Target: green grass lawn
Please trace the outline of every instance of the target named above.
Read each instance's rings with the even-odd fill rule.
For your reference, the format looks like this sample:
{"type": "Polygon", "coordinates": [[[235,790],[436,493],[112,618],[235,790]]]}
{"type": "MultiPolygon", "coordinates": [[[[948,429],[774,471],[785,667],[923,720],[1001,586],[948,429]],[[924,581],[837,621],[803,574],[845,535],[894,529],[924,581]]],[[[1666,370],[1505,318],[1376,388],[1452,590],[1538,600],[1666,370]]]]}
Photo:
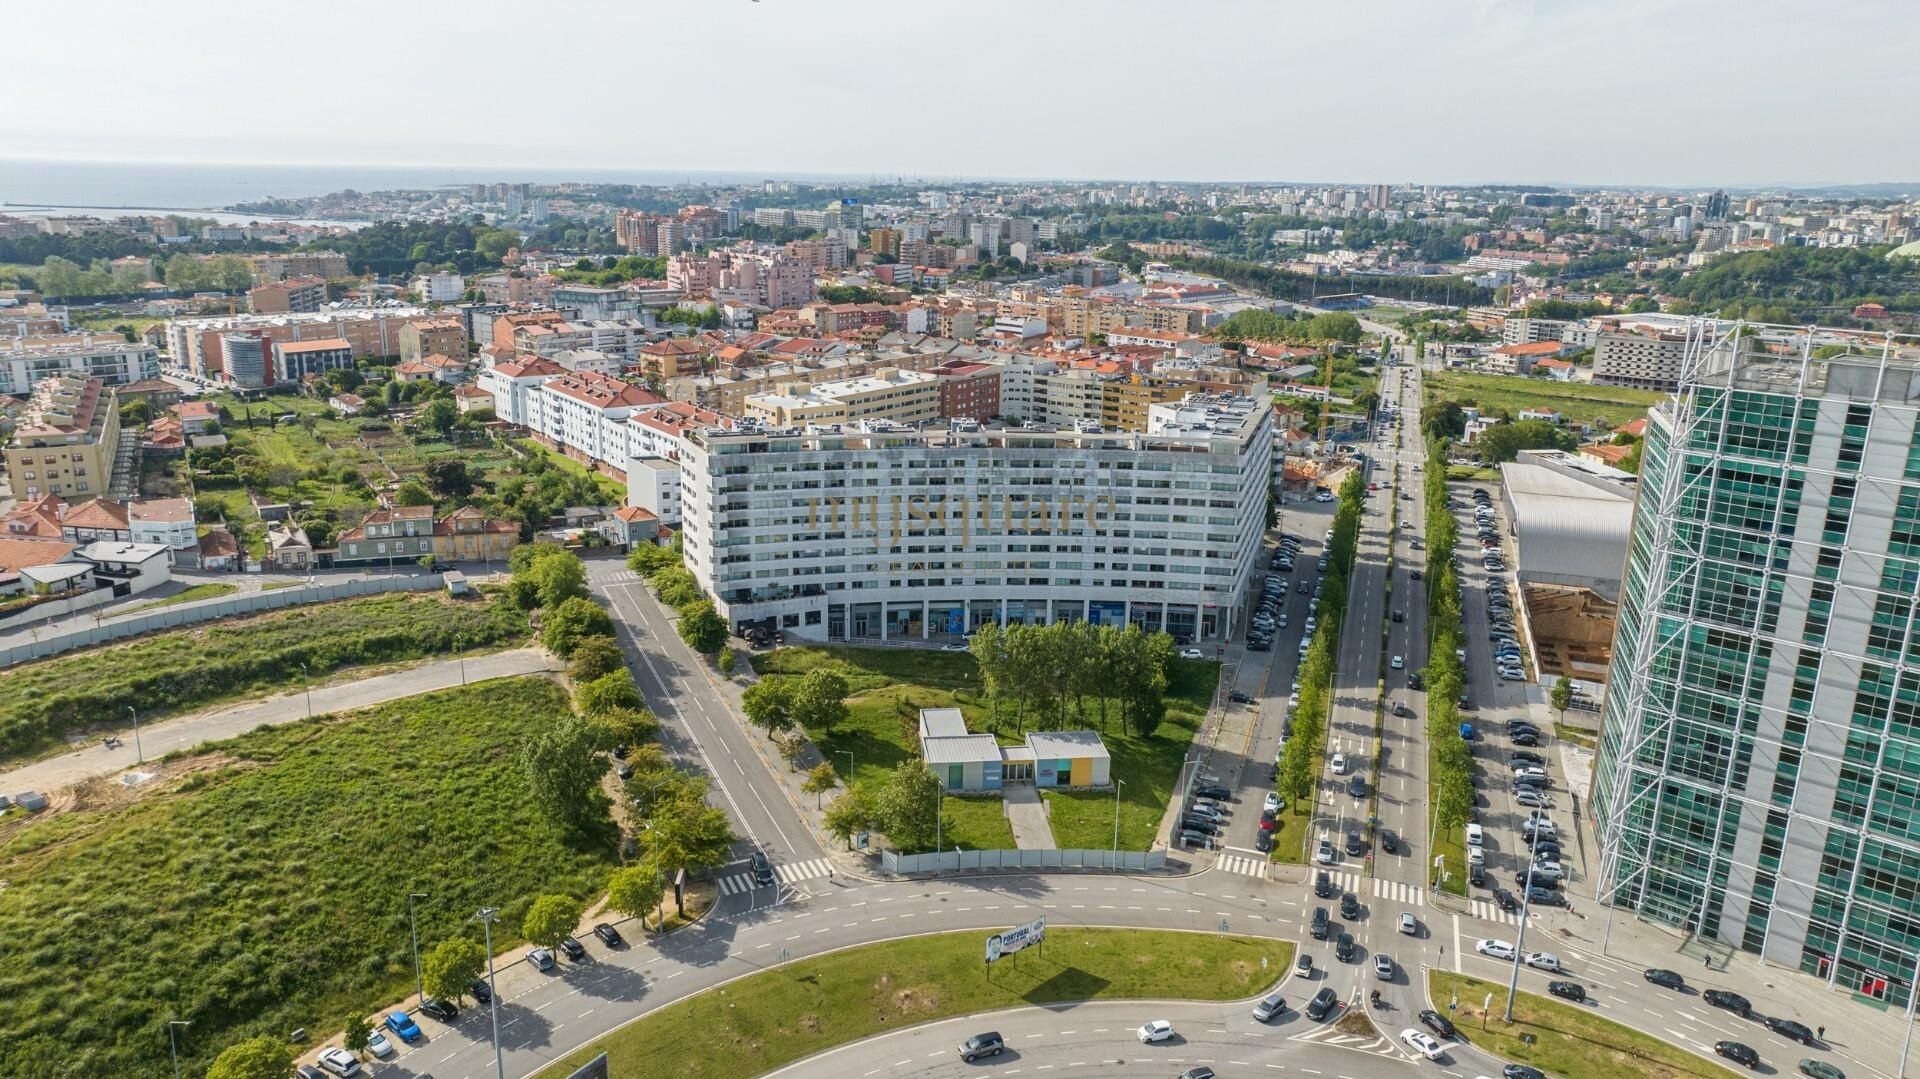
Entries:
{"type": "Polygon", "coordinates": [[[406,996],[413,988],[406,893],[428,893],[417,906],[422,951],[451,935],[478,935],[471,914],[483,904],[503,907],[496,945],[508,946],[532,896],[552,891],[588,898],[602,887],[614,860],[614,842],[571,848],[526,804],[529,797],[515,748],[569,707],[561,687],[531,677],[426,695],[343,716],[258,730],[204,749],[208,767],[130,804],[112,790],[90,800],[92,807],[0,823],[0,1026],[0,1075],[168,1075],[168,1018],[194,1024],[182,1045],[183,1067],[196,1076],[224,1046],[260,1032],[337,1030],[344,1018],[406,996]]]}
{"type": "Polygon", "coordinates": [[[125,613],[137,613],[158,608],[216,598],[232,594],[238,590],[238,585],[216,582],[208,582],[191,586],[180,592],[157,601],[141,605],[125,613]]]}
{"type": "MultiPolygon", "coordinates": [[[[1453,895],[1462,896],[1467,895],[1468,871],[1464,841],[1464,831],[1441,833],[1436,830],[1431,858],[1442,858],[1448,878],[1439,881],[1434,875],[1439,872],[1430,859],[1428,872],[1435,885],[1453,895]]],[[[1440,769],[1429,741],[1428,756],[1428,772],[1430,777],[1438,776],[1440,769]]],[[[1430,778],[1428,806],[1436,803],[1435,782],[1430,778]]]]}
{"type": "Polygon", "coordinates": [[[1609,429],[1643,416],[1648,408],[1669,396],[1662,392],[1580,383],[1568,383],[1525,377],[1444,371],[1428,373],[1423,382],[1427,402],[1453,401],[1490,410],[1504,410],[1516,415],[1524,408],[1545,408],[1560,411],[1569,424],[1596,422],[1609,429]]]}
{"type": "MultiPolygon", "coordinates": [[[[971,655],[925,650],[836,647],[787,647],[754,659],[760,674],[795,676],[825,665],[845,676],[851,691],[848,720],[827,733],[809,732],[846,783],[849,751],[853,754],[853,782],[877,781],[901,761],[918,755],[917,718],[921,707],[960,707],[972,730],[994,732],[1003,744],[1020,744],[1025,738],[1007,715],[995,729],[971,655]]],[[[1175,660],[1170,673],[1166,718],[1152,736],[1143,739],[1120,729],[1117,707],[1103,729],[1098,717],[1098,702],[1087,702],[1087,724],[1100,732],[1112,758],[1112,775],[1125,782],[1121,795],[1121,848],[1141,851],[1151,846],[1190,744],[1219,681],[1217,662],[1175,660]]],[[[1113,843],[1113,792],[1047,792],[1054,837],[1060,848],[1110,849],[1113,843]]]]}
{"type": "Polygon", "coordinates": [[[1429,972],[1431,997],[1441,1010],[1457,995],[1459,1007],[1452,1017],[1470,1043],[1495,1056],[1531,1065],[1561,1079],[1606,1079],[1626,1075],[1660,1079],[1703,1077],[1722,1079],[1738,1074],[1679,1047],[1602,1016],[1602,1010],[1592,1005],[1573,1005],[1523,991],[1515,1000],[1514,1024],[1503,1022],[1507,994],[1505,985],[1443,971],[1429,972]],[[1482,1002],[1492,993],[1491,1015],[1483,1013],[1482,1002]],[[1521,1040],[1521,1035],[1532,1035],[1532,1045],[1521,1040]]]}
{"type": "Polygon", "coordinates": [[[1005,813],[1004,803],[999,796],[966,796],[950,795],[942,800],[945,833],[942,840],[943,847],[950,849],[960,848],[969,850],[1010,849],[1016,846],[1012,830],[1005,813]]]}
{"type": "Polygon", "coordinates": [[[612,1075],[621,1079],[712,1073],[715,1061],[726,1060],[728,1074],[757,1075],[832,1047],[950,1016],[1069,1001],[1150,998],[1230,1000],[1252,997],[1279,980],[1292,961],[1293,945],[1283,941],[1167,931],[1053,929],[1044,943],[987,966],[981,962],[983,933],[967,932],[864,946],[755,974],[664,1008],[560,1059],[537,1075],[558,1079],[602,1052],[609,1053],[612,1075]]]}
{"type": "Polygon", "coordinates": [[[387,595],[311,605],[145,636],[129,643],[79,651],[11,668],[0,679],[0,760],[16,758],[62,744],[64,735],[98,723],[117,723],[131,703],[147,718],[243,696],[269,693],[348,666],[399,661],[522,641],[528,636],[527,616],[500,599],[477,598],[457,600],[435,593],[387,595]]]}
{"type": "Polygon", "coordinates": [[[1284,864],[1305,864],[1310,856],[1309,845],[1312,835],[1310,828],[1311,818],[1310,814],[1311,802],[1295,800],[1276,817],[1279,825],[1275,832],[1274,844],[1269,858],[1272,862],[1284,864]]]}

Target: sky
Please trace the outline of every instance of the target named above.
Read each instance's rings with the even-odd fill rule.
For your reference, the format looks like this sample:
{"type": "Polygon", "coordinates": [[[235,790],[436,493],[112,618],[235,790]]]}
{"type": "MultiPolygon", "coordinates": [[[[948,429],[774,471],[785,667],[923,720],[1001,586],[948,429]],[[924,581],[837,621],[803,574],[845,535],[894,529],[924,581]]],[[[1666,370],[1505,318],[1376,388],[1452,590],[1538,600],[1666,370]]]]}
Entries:
{"type": "Polygon", "coordinates": [[[1919,4],[1908,0],[925,0],[577,0],[556,4],[505,2],[258,4],[224,0],[16,0],[8,21],[0,158],[272,164],[520,166],[922,177],[1724,186],[1920,180],[1919,4]]]}

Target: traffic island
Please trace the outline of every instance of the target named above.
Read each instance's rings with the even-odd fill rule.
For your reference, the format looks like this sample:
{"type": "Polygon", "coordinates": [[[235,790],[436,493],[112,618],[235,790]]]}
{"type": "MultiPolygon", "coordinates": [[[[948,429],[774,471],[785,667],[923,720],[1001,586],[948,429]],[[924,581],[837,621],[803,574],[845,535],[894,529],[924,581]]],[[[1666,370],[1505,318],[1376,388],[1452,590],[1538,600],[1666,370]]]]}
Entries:
{"type": "Polygon", "coordinates": [[[1047,930],[1043,941],[985,963],[989,931],[967,931],[860,946],[746,975],[651,1013],[570,1054],[536,1074],[543,1079],[558,1079],[602,1053],[608,1054],[612,1079],[709,1074],[717,1061],[726,1061],[729,1074],[758,1075],[831,1048],[893,1030],[960,1015],[1034,1005],[1128,999],[1223,1001],[1249,999],[1269,989],[1290,971],[1295,945],[1270,939],[1168,930],[1070,929],[1047,930]]]}
{"type": "Polygon", "coordinates": [[[1523,992],[1516,997],[1513,1023],[1504,1022],[1507,994],[1505,985],[1443,971],[1430,971],[1428,989],[1436,1010],[1448,1014],[1464,1038],[1481,1051],[1509,1061],[1524,1063],[1561,1079],[1617,1079],[1622,1076],[1674,1079],[1681,1077],[1724,1079],[1737,1074],[1687,1050],[1600,1016],[1598,1004],[1574,1005],[1523,992]]]}

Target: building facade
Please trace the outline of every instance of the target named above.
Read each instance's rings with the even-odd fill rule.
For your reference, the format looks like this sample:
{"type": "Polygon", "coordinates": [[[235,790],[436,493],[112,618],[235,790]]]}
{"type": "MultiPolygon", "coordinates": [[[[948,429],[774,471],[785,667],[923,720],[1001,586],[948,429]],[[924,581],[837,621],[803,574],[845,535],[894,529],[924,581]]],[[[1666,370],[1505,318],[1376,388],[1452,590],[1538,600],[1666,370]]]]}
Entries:
{"type": "Polygon", "coordinates": [[[1676,387],[1687,342],[1685,334],[1600,333],[1594,338],[1593,381],[1598,384],[1670,391],[1676,387]]]}
{"type": "Polygon", "coordinates": [[[1920,954],[1920,534],[1920,339],[1887,340],[1884,353],[1816,361],[1811,337],[1786,328],[1741,346],[1719,331],[1695,328],[1675,399],[1653,410],[1647,428],[1593,792],[1602,899],[1896,1007],[1909,1002],[1920,954]]]}
{"type": "Polygon", "coordinates": [[[1064,620],[1136,625],[1194,639],[1218,639],[1232,629],[1259,555],[1272,453],[1272,410],[1249,399],[1193,396],[1178,406],[1161,406],[1150,432],[1108,432],[1097,427],[988,427],[965,421],[920,431],[887,421],[862,421],[834,428],[780,430],[690,429],[680,451],[686,563],[732,626],[770,622],[808,639],[913,638],[961,634],[987,622],[1040,624],[1064,620]]]}
{"type": "Polygon", "coordinates": [[[25,502],[50,493],[72,501],[108,494],[121,434],[116,391],[101,380],[65,373],[38,382],[4,452],[12,491],[15,497],[25,502]]]}
{"type": "Polygon", "coordinates": [[[75,334],[77,335],[0,337],[0,395],[26,396],[39,381],[56,374],[71,373],[98,379],[109,385],[125,385],[158,377],[159,371],[158,351],[148,343],[130,343],[118,335],[75,334]]]}

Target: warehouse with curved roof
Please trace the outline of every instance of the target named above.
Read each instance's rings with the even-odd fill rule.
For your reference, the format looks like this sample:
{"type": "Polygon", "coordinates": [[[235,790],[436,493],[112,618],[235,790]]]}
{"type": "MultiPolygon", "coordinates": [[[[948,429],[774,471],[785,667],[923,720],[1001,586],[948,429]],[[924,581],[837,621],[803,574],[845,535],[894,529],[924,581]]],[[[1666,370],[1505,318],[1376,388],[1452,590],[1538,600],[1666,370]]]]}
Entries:
{"type": "Polygon", "coordinates": [[[1632,474],[1555,450],[1522,450],[1516,461],[1502,465],[1501,497],[1518,546],[1517,578],[1522,585],[1549,584],[1586,588],[1617,603],[1627,553],[1637,478],[1632,474]]]}

